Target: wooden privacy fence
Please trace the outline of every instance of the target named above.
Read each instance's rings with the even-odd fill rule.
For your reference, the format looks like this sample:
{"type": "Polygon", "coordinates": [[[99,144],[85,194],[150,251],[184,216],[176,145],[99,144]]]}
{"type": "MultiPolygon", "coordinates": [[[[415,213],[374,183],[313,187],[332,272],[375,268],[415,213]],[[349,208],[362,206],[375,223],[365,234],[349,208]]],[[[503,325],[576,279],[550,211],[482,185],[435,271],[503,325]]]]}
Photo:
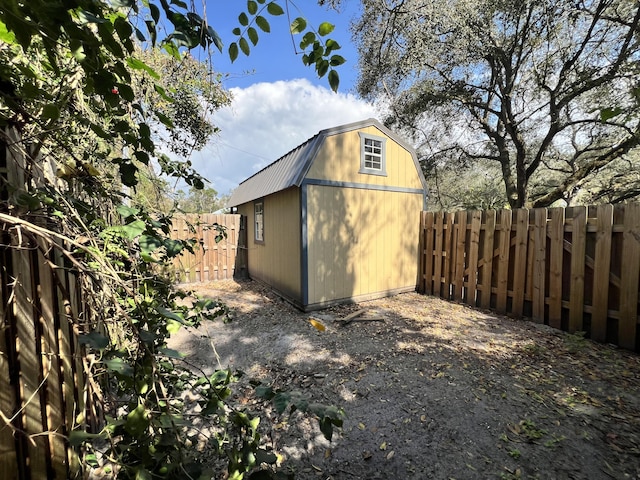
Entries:
{"type": "Polygon", "coordinates": [[[242,224],[241,215],[233,214],[189,214],[174,217],[173,221],[172,238],[184,240],[194,238],[199,242],[194,248],[195,254],[187,252],[174,259],[173,265],[178,281],[187,283],[231,279],[238,276],[247,276],[247,266],[246,230],[242,224]],[[220,237],[221,232],[216,226],[221,226],[227,236],[220,237]]]}
{"type": "Polygon", "coordinates": [[[640,350],[640,331],[638,324],[640,292],[640,204],[611,206],[503,210],[499,211],[421,212],[419,291],[498,312],[530,317],[534,320],[570,332],[585,331],[593,340],[612,343],[628,349],[640,350]]]}
{"type": "Polygon", "coordinates": [[[65,439],[76,425],[83,429],[86,424],[96,425],[98,421],[91,386],[87,379],[82,348],[78,342],[78,335],[86,318],[88,310],[81,294],[80,279],[49,241],[38,235],[33,235],[33,227],[23,228],[18,219],[6,222],[8,215],[1,215],[0,223],[0,323],[2,330],[0,337],[0,476],[3,480],[40,478],[57,479],[71,478],[79,472],[77,458],[65,439]]]}

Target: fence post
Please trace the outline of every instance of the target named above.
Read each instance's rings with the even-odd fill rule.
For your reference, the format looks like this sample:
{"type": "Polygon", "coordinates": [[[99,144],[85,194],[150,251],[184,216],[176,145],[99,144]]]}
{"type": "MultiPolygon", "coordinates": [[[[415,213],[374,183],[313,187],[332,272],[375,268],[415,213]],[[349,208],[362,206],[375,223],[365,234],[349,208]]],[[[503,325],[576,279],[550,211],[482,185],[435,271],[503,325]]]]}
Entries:
{"type": "Polygon", "coordinates": [[[563,269],[564,247],[565,215],[564,208],[554,208],[550,210],[549,235],[550,239],[549,262],[549,313],[548,317],[549,325],[558,329],[562,328],[563,269]]]}

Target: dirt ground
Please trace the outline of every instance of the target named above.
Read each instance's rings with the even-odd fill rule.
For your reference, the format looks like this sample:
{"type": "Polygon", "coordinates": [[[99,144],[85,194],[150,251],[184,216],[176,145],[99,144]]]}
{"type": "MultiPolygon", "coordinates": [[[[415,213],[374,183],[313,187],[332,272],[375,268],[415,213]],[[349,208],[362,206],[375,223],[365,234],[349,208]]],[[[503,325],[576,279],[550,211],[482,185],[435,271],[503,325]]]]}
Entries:
{"type": "Polygon", "coordinates": [[[225,281],[196,286],[198,294],[225,301],[232,311],[232,323],[208,322],[196,332],[180,331],[170,345],[187,354],[189,360],[210,373],[218,364],[242,370],[252,377],[284,389],[302,391],[313,401],[341,406],[347,412],[344,426],[329,443],[322,437],[317,422],[297,413],[283,417],[266,408],[262,423],[265,443],[282,457],[282,471],[295,473],[295,479],[600,479],[640,479],[640,356],[608,345],[603,345],[523,320],[516,320],[414,293],[303,314],[257,283],[225,281]],[[363,308],[365,318],[378,317],[378,321],[354,321],[344,326],[337,320],[363,308]],[[310,319],[323,323],[325,331],[314,328],[310,319]]]}

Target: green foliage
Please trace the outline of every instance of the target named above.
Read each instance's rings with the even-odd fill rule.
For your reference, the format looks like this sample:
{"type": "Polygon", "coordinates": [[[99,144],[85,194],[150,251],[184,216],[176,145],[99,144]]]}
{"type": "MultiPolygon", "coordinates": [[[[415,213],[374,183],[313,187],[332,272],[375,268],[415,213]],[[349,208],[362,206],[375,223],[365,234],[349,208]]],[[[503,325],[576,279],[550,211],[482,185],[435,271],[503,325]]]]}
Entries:
{"type": "MultiPolygon", "coordinates": [[[[176,331],[226,317],[225,306],[208,299],[198,299],[176,289],[166,272],[173,258],[197,247],[197,241],[170,239],[173,204],[165,204],[159,212],[149,208],[151,201],[141,201],[136,190],[162,190],[163,182],[146,172],[156,163],[165,177],[185,183],[195,191],[203,189],[206,183],[187,160],[177,160],[162,153],[162,146],[185,156],[193,149],[202,147],[215,127],[206,121],[207,113],[230,100],[206,67],[194,61],[185,51],[194,48],[223,47],[215,31],[183,2],[122,0],[31,0],[27,2],[2,2],[0,13],[0,139],[24,160],[21,184],[10,184],[5,176],[0,177],[0,187],[9,194],[0,203],[1,210],[29,220],[21,224],[44,239],[59,238],[61,243],[51,244],[65,259],[65,268],[73,268],[84,289],[85,306],[80,342],[93,359],[90,384],[101,388],[107,415],[104,430],[90,433],[82,423],[69,432],[69,445],[82,448],[85,470],[103,465],[122,478],[209,478],[219,471],[220,461],[228,466],[229,478],[239,479],[276,459],[263,449],[255,413],[236,408],[230,400],[235,375],[225,370],[206,375],[187,363],[180,353],[167,347],[167,338],[176,331]],[[187,404],[186,391],[197,400],[197,405],[187,404]]],[[[317,416],[326,435],[340,422],[328,407],[310,406],[305,410],[317,416]]],[[[277,4],[266,5],[269,15],[279,14],[277,4]]],[[[252,17],[252,22],[265,32],[265,21],[252,17]]],[[[248,2],[249,15],[258,13],[257,5],[248,2]]],[[[257,41],[256,33],[247,31],[247,39],[257,41]]]]}
{"type": "MultiPolygon", "coordinates": [[[[322,22],[315,31],[311,28],[303,17],[298,17],[289,23],[292,35],[303,34],[302,40],[298,44],[303,53],[302,60],[306,66],[313,66],[319,77],[323,77],[328,73],[328,81],[332,91],[337,91],[339,87],[339,74],[334,68],[346,62],[342,56],[333,53],[341,48],[338,42],[329,38],[325,40],[321,39],[332,33],[335,27],[330,22],[322,22]]],[[[264,33],[269,33],[271,29],[270,24],[265,15],[274,16],[280,16],[285,14],[285,10],[274,0],[269,2],[265,0],[248,0],[247,5],[247,11],[239,14],[238,21],[240,27],[235,27],[231,32],[238,38],[228,46],[228,53],[231,60],[235,61],[238,57],[240,52],[248,56],[251,51],[251,45],[256,46],[259,40],[258,29],[264,33]]]]}

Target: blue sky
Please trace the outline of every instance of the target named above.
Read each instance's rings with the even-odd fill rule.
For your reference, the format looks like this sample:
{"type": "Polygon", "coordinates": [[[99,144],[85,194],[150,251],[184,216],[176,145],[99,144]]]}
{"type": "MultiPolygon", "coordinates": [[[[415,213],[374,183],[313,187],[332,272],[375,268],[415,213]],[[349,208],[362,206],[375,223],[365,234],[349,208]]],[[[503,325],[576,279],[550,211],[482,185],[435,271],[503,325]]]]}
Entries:
{"type": "MultiPolygon", "coordinates": [[[[357,97],[353,90],[357,75],[357,56],[355,47],[350,40],[349,23],[359,8],[359,0],[344,0],[348,8],[340,13],[318,6],[314,0],[299,0],[296,4],[303,12],[295,11],[290,5],[291,19],[303,15],[310,24],[318,25],[326,20],[337,26],[330,36],[342,45],[340,53],[348,62],[339,67],[340,88],[337,94],[330,90],[326,78],[318,79],[314,70],[303,65],[300,55],[295,54],[286,16],[267,17],[272,27],[269,34],[260,33],[259,41],[248,58],[241,53],[237,61],[232,64],[227,57],[226,46],[236,39],[231,32],[238,23],[237,17],[247,3],[242,0],[206,0],[206,14],[209,22],[216,30],[225,44],[223,55],[216,51],[213,58],[214,70],[226,75],[223,85],[231,91],[234,99],[231,106],[214,113],[212,120],[221,130],[202,151],[194,154],[191,159],[195,168],[211,182],[211,186],[221,194],[227,194],[242,181],[311,137],[321,130],[371,117],[379,117],[375,108],[357,97]]],[[[284,6],[284,0],[279,0],[279,4],[284,6]]]]}
{"type": "MultiPolygon", "coordinates": [[[[335,30],[328,36],[339,42],[342,48],[337,53],[346,58],[347,62],[338,69],[341,79],[340,91],[348,92],[353,89],[357,76],[357,53],[349,31],[349,22],[358,13],[360,0],[346,0],[339,13],[328,7],[322,7],[312,0],[299,0],[295,3],[289,3],[289,19],[287,14],[273,17],[266,13],[262,13],[271,25],[271,32],[267,34],[256,28],[260,35],[258,44],[252,47],[252,54],[247,57],[241,52],[234,64],[230,62],[226,53],[226,47],[237,38],[231,32],[234,27],[239,26],[238,19],[239,13],[246,9],[246,2],[241,0],[206,0],[206,12],[209,22],[222,38],[225,45],[224,55],[217,53],[214,57],[214,66],[217,70],[230,74],[225,83],[228,87],[246,87],[256,83],[305,78],[317,85],[327,86],[326,77],[319,80],[313,68],[304,66],[298,45],[302,36],[289,34],[289,20],[304,16],[310,26],[318,27],[322,21],[327,21],[335,25],[335,30]]],[[[284,8],[285,4],[283,0],[277,1],[284,8]]]]}

